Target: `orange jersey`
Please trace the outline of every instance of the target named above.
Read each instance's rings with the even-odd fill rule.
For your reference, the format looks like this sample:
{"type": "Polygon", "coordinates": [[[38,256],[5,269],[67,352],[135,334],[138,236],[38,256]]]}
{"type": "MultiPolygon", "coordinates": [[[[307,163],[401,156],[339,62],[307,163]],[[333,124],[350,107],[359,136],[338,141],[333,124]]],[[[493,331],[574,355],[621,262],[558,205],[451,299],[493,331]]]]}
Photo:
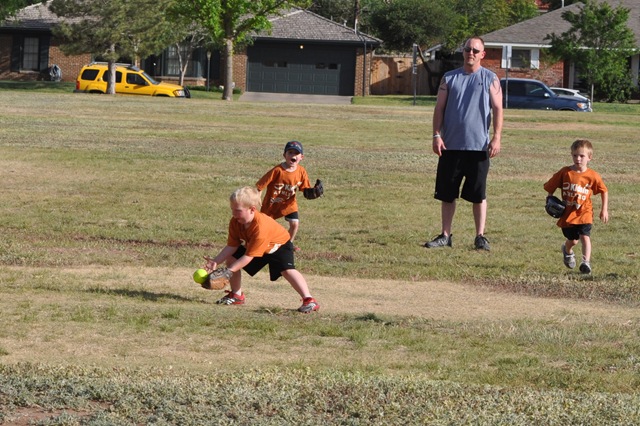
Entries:
{"type": "Polygon", "coordinates": [[[559,188],[562,192],[562,198],[566,203],[566,207],[565,212],[556,224],[560,227],[566,227],[572,225],[585,224],[589,224],[593,223],[593,208],[591,198],[592,195],[604,193],[608,191],[600,175],[593,170],[589,169],[581,173],[572,170],[571,167],[564,167],[554,174],[549,181],[544,184],[544,188],[547,192],[552,193],[559,188]]]}
{"type": "Polygon", "coordinates": [[[256,187],[261,192],[266,186],[266,192],[262,206],[260,211],[275,219],[279,218],[298,211],[298,206],[296,198],[296,191],[311,187],[306,170],[301,165],[297,165],[296,171],[289,172],[280,164],[269,171],[257,182],[256,187]]]}
{"type": "Polygon", "coordinates": [[[273,219],[266,215],[260,212],[256,212],[254,218],[246,228],[233,217],[229,224],[229,231],[227,245],[232,247],[245,246],[247,256],[256,257],[261,257],[267,254],[277,251],[280,247],[288,242],[290,238],[288,231],[281,225],[273,219]]]}

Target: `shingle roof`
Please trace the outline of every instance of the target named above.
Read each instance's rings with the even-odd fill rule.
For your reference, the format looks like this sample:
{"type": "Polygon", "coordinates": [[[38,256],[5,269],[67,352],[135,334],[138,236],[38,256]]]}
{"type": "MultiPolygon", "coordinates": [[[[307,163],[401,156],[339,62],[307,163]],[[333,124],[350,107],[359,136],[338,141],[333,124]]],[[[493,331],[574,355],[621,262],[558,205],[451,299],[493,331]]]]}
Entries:
{"type": "Polygon", "coordinates": [[[365,40],[369,44],[378,45],[382,43],[381,40],[363,33],[358,33],[353,29],[325,18],[309,11],[296,8],[292,8],[285,11],[279,16],[275,16],[270,19],[272,26],[272,30],[259,32],[256,36],[257,40],[291,39],[289,40],[312,41],[354,43],[362,44],[365,40]]]}
{"type": "Polygon", "coordinates": [[[5,28],[39,30],[49,30],[52,26],[61,21],[59,17],[49,10],[48,5],[52,0],[49,0],[46,4],[38,3],[24,8],[18,11],[15,16],[5,20],[0,27],[5,28]]]}
{"type": "MultiPolygon", "coordinates": [[[[493,32],[483,35],[486,47],[495,47],[505,45],[509,45],[527,47],[549,47],[549,41],[544,39],[547,35],[553,33],[560,35],[571,28],[571,24],[563,19],[562,15],[564,11],[578,12],[583,5],[582,3],[576,3],[564,8],[545,13],[539,16],[493,32]]],[[[640,48],[640,0],[605,0],[614,8],[621,6],[630,10],[628,24],[635,36],[636,43],[640,48]]]]}
{"type": "MultiPolygon", "coordinates": [[[[296,8],[285,10],[281,15],[271,17],[272,30],[260,32],[255,36],[259,40],[285,40],[351,43],[361,44],[366,40],[368,44],[375,46],[381,44],[381,40],[364,34],[356,34],[355,30],[327,19],[308,11],[296,8]]],[[[21,9],[15,17],[7,20],[0,25],[3,29],[48,30],[62,19],[49,10],[48,5],[51,0],[44,4],[40,3],[21,9]]]]}

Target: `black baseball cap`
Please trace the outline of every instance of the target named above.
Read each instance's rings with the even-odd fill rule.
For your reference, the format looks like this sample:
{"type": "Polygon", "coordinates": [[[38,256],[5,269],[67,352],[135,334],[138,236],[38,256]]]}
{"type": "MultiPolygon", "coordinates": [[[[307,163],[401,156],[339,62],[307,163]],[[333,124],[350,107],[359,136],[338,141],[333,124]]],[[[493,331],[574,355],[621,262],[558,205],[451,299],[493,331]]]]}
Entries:
{"type": "Polygon", "coordinates": [[[302,145],[299,141],[293,140],[286,143],[284,150],[285,154],[288,150],[292,150],[292,149],[297,151],[301,154],[303,154],[303,149],[302,145]]]}

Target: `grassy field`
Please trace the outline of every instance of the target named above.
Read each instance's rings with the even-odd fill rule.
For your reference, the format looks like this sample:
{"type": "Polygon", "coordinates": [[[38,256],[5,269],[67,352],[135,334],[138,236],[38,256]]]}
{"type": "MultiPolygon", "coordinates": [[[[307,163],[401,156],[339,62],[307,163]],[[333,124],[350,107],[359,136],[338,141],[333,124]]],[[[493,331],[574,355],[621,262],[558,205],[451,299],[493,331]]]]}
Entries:
{"type": "Polygon", "coordinates": [[[28,90],[0,83],[0,325],[0,420],[10,424],[206,424],[640,424],[640,342],[638,330],[640,299],[638,256],[640,186],[637,140],[640,106],[596,104],[594,114],[507,110],[502,154],[493,161],[489,182],[488,253],[474,252],[471,207],[461,203],[454,225],[454,249],[427,251],[420,245],[440,232],[438,203],[432,198],[436,160],[430,148],[433,98],[387,97],[357,98],[351,106],[222,102],[214,94],[194,92],[192,100],[74,95],[64,85],[28,90]],[[295,314],[299,301],[285,283],[269,283],[263,273],[247,281],[247,306],[237,309],[214,306],[215,296],[196,287],[189,278],[205,254],[214,254],[224,245],[229,216],[228,195],[239,186],[251,185],[281,158],[283,145],[292,138],[305,144],[304,164],[312,179],[323,178],[327,196],[315,201],[301,200],[298,264],[323,308],[316,316],[295,314]],[[576,138],[589,138],[596,149],[591,166],[602,174],[610,191],[610,224],[594,224],[592,276],[564,269],[559,252],[562,235],[544,209],[543,181],[570,160],[569,146],[576,138]],[[456,292],[436,303],[436,295],[448,288],[456,292]],[[439,304],[448,306],[441,315],[433,314],[439,304]],[[468,311],[487,305],[476,318],[468,311]],[[467,294],[473,300],[463,307],[461,301],[467,294]]]}

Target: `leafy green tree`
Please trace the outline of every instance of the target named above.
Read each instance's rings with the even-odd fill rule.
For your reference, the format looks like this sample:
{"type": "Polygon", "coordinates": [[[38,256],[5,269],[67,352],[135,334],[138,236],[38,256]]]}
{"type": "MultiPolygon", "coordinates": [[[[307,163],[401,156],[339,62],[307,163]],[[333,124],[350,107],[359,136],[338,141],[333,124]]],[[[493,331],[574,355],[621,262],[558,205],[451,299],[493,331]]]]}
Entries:
{"type": "Polygon", "coordinates": [[[224,54],[224,60],[225,66],[223,99],[231,101],[233,93],[233,58],[236,47],[251,43],[253,33],[271,28],[269,17],[290,6],[300,6],[305,7],[309,4],[309,0],[176,0],[177,4],[175,10],[182,15],[196,22],[208,31],[212,42],[222,47],[224,54]]]}
{"type": "Polygon", "coordinates": [[[449,6],[449,0],[396,0],[392,2],[381,2],[370,13],[369,22],[376,36],[383,40],[385,50],[396,51],[409,51],[414,43],[423,46],[430,46],[438,43],[446,37],[450,30],[452,22],[456,21],[457,17],[454,12],[449,6]]]}
{"type": "Polygon", "coordinates": [[[537,16],[538,12],[534,0],[367,0],[363,0],[365,9],[371,10],[368,16],[369,32],[383,40],[385,49],[407,51],[415,42],[425,48],[441,43],[445,50],[454,51],[470,36],[481,35],[516,23],[537,16]]]}
{"type": "Polygon", "coordinates": [[[37,2],[41,0],[34,1],[24,0],[2,0],[0,3],[0,21],[4,20],[4,19],[13,15],[19,10],[24,7],[37,2]]]}
{"type": "Polygon", "coordinates": [[[53,33],[62,40],[61,49],[67,55],[90,53],[107,61],[110,69],[107,93],[115,95],[115,62],[122,58],[130,58],[137,62],[142,58],[161,51],[172,42],[175,35],[171,30],[174,25],[166,19],[165,12],[172,0],[102,0],[98,1],[76,0],[53,0],[49,7],[57,15],[66,19],[54,27],[53,33]]]}
{"type": "Polygon", "coordinates": [[[534,0],[513,0],[507,3],[509,7],[509,16],[508,25],[512,25],[538,16],[540,12],[536,3],[534,0]]]}
{"type": "Polygon", "coordinates": [[[350,28],[354,28],[355,24],[356,7],[364,8],[366,3],[362,0],[313,0],[308,10],[333,21],[345,25],[350,28]]]}
{"type": "Polygon", "coordinates": [[[450,49],[457,48],[469,37],[482,35],[517,23],[535,17],[539,14],[536,4],[533,0],[454,0],[452,7],[460,17],[453,26],[449,36],[444,44],[450,49]]]}
{"type": "Polygon", "coordinates": [[[635,42],[633,33],[628,25],[629,15],[629,10],[621,6],[613,8],[606,2],[598,3],[592,0],[586,0],[584,5],[577,12],[567,11],[563,12],[562,17],[571,24],[571,28],[559,36],[554,33],[546,36],[551,44],[550,52],[555,58],[573,61],[579,71],[579,75],[591,87],[592,95],[604,100],[613,101],[626,101],[630,97],[632,88],[632,79],[628,67],[628,58],[634,54],[635,42]]]}

